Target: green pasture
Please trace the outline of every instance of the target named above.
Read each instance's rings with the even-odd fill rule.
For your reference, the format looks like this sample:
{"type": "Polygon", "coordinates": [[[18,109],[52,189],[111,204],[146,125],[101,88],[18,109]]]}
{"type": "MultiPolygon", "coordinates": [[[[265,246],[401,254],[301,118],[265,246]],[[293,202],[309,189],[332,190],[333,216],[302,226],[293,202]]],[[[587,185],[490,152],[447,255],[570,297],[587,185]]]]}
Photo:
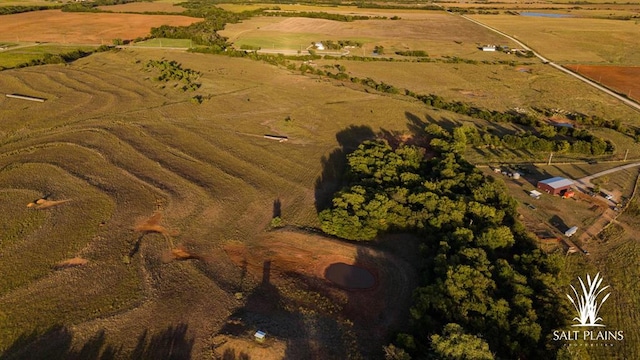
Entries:
{"type": "Polygon", "coordinates": [[[188,48],[193,46],[192,41],[188,39],[180,39],[158,38],[155,38],[147,40],[133,43],[134,46],[149,47],[156,47],[160,48],[164,47],[173,48],[188,48]]]}
{"type": "Polygon", "coordinates": [[[10,48],[8,50],[0,51],[0,68],[10,68],[35,60],[43,58],[45,54],[58,54],[70,52],[76,50],[90,51],[96,47],[88,46],[62,45],[46,44],[30,44],[26,46],[10,48]]]}

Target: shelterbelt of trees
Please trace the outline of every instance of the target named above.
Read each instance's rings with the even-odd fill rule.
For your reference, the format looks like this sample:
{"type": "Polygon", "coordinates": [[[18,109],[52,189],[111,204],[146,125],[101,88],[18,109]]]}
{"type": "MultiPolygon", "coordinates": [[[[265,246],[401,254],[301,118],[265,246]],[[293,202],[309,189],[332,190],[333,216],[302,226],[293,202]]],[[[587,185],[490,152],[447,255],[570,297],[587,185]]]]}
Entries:
{"type": "Polygon", "coordinates": [[[433,146],[425,158],[426,149],[414,146],[402,145],[394,149],[385,140],[365,141],[347,159],[346,186],[334,196],[333,206],[319,213],[323,231],[348,240],[369,241],[384,233],[399,232],[417,234],[421,239],[421,278],[419,287],[414,291],[414,303],[410,310],[412,326],[409,331],[399,334],[395,343],[386,348],[388,359],[432,358],[437,359],[528,359],[555,358],[559,349],[549,340],[553,330],[562,327],[569,316],[554,288],[564,259],[560,256],[549,256],[540,250],[517,218],[516,201],[508,195],[503,183],[484,175],[461,156],[465,143],[453,139],[453,134],[436,125],[429,125],[433,146]]]}

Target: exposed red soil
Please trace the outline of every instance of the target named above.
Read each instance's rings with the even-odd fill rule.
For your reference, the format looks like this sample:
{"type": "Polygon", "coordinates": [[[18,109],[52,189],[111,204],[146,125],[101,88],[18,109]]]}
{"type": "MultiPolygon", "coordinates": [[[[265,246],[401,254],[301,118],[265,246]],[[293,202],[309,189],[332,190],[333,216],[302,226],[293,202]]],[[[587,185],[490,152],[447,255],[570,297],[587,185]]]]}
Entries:
{"type": "Polygon", "coordinates": [[[292,281],[302,281],[309,288],[322,294],[342,306],[342,315],[368,327],[375,333],[382,337],[391,325],[398,323],[399,312],[409,299],[415,280],[413,271],[408,264],[392,255],[358,245],[345,243],[315,235],[281,231],[268,234],[250,247],[240,243],[230,243],[224,246],[224,250],[233,262],[244,269],[257,280],[275,285],[288,283],[292,281]],[[346,289],[335,284],[325,278],[325,273],[329,265],[340,263],[356,266],[367,271],[373,276],[375,285],[366,289],[346,289]]]}
{"type": "Polygon", "coordinates": [[[604,66],[582,65],[567,65],[565,67],[601,84],[621,94],[626,95],[631,98],[636,100],[640,100],[640,67],[636,66],[604,66]]]}

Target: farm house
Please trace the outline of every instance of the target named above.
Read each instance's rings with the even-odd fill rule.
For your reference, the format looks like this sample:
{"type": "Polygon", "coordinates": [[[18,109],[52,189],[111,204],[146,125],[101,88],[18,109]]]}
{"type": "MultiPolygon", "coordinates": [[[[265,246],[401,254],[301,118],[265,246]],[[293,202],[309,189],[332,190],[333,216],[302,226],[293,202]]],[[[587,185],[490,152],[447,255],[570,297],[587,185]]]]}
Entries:
{"type": "Polygon", "coordinates": [[[573,186],[573,181],[562,177],[555,177],[539,181],[536,188],[553,195],[559,195],[573,186]]]}

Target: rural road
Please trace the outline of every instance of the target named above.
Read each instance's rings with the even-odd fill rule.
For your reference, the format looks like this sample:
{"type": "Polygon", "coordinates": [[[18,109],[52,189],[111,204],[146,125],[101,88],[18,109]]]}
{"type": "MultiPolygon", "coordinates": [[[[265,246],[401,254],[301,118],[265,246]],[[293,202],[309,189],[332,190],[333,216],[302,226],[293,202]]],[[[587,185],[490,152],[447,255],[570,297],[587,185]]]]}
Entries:
{"type": "Polygon", "coordinates": [[[638,163],[633,163],[616,167],[608,170],[602,171],[592,175],[578,179],[576,181],[576,185],[582,190],[594,186],[591,182],[592,179],[609,174],[615,172],[634,167],[640,166],[640,162],[636,162],[638,163]]]}
{"type": "Polygon", "coordinates": [[[629,99],[618,94],[592,81],[587,78],[569,70],[549,60],[541,55],[513,36],[511,36],[501,31],[475,20],[463,15],[459,15],[463,18],[474,23],[499,34],[513,41],[526,50],[530,51],[544,63],[549,65],[578,79],[607,94],[612,96],[638,111],[640,111],[640,103],[629,99]]]}

